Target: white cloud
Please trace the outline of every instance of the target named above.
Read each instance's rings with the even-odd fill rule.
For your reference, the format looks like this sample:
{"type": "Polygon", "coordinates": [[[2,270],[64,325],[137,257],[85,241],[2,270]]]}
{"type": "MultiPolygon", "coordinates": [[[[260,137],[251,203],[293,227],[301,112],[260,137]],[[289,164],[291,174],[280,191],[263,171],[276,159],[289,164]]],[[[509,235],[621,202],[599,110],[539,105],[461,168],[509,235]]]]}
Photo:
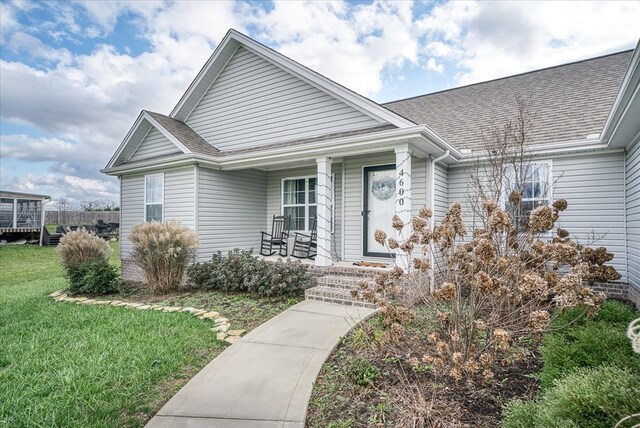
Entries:
{"type": "Polygon", "coordinates": [[[373,96],[380,91],[386,78],[398,74],[406,63],[418,63],[418,40],[414,33],[411,2],[387,2],[377,1],[369,5],[351,6],[343,2],[276,2],[272,11],[259,13],[248,21],[258,27],[260,39],[275,46],[278,51],[363,95],[373,96]]]}
{"type": "Polygon", "coordinates": [[[0,135],[0,156],[5,159],[16,159],[31,162],[40,162],[64,160],[67,161],[81,162],[87,159],[86,154],[78,150],[78,144],[56,138],[35,138],[22,134],[15,135],[0,135]]]}
{"type": "Polygon", "coordinates": [[[432,57],[427,61],[426,68],[429,70],[431,70],[441,74],[444,72],[444,66],[441,64],[437,63],[437,61],[432,57]]]}
{"type": "Polygon", "coordinates": [[[436,58],[454,60],[460,69],[457,79],[457,84],[468,84],[531,70],[587,58],[632,47],[640,34],[637,23],[640,16],[640,2],[486,2],[444,3],[436,6],[428,16],[421,19],[418,25],[430,41],[427,45],[428,52],[436,58]]]}

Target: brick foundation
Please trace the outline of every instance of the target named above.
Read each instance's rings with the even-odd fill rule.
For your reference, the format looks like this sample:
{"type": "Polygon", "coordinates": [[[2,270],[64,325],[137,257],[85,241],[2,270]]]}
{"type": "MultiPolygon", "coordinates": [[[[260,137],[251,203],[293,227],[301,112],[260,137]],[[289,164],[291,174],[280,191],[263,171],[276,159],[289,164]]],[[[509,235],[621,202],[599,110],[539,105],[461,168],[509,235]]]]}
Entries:
{"type": "Polygon", "coordinates": [[[629,284],[617,282],[611,282],[609,283],[600,283],[594,284],[592,288],[596,291],[605,293],[608,298],[612,298],[630,301],[640,310],[640,290],[637,288],[629,284]]]}
{"type": "Polygon", "coordinates": [[[124,259],[121,262],[121,275],[123,280],[130,281],[141,282],[145,282],[145,277],[141,269],[130,260],[124,259]]]}

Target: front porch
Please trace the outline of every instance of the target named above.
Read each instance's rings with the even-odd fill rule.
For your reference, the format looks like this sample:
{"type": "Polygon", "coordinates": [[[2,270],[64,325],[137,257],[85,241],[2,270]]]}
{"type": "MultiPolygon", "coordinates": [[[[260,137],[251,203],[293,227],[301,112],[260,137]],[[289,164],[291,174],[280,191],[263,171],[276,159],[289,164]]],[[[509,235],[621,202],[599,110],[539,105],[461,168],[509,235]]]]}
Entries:
{"type": "MultiPolygon", "coordinates": [[[[422,205],[432,205],[430,200],[433,178],[429,176],[433,160],[428,156],[418,156],[410,146],[405,144],[391,147],[384,151],[348,156],[325,156],[298,162],[294,165],[286,164],[266,165],[266,218],[264,231],[270,233],[273,216],[290,216],[288,255],[292,252],[296,232],[310,234],[315,219],[317,223],[317,254],[314,260],[307,260],[303,262],[318,267],[338,266],[352,268],[354,262],[368,261],[389,264],[393,262],[393,257],[401,264],[407,263],[374,241],[375,229],[384,229],[388,237],[399,238],[401,234],[391,228],[392,217],[397,214],[407,225],[422,205]]],[[[255,245],[256,253],[261,246],[255,245]]]]}

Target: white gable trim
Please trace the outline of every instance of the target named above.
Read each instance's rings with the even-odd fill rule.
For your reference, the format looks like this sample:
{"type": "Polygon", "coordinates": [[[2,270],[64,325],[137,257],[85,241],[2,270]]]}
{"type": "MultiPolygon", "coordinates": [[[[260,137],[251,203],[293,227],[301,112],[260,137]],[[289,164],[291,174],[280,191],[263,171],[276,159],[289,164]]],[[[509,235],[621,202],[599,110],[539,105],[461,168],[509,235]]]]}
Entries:
{"type": "Polygon", "coordinates": [[[141,124],[143,119],[143,115],[144,111],[142,111],[138,116],[136,120],[128,132],[116,151],[107,164],[105,168],[111,168],[115,162],[120,156],[131,139],[133,135],[138,128],[141,124]]]}
{"type": "Polygon", "coordinates": [[[201,87],[205,84],[208,89],[218,76],[239,45],[306,82],[358,110],[378,120],[392,124],[399,127],[408,127],[417,125],[411,121],[311,70],[275,51],[236,31],[231,29],[225,36],[171,113],[170,117],[184,121],[195,107],[198,101],[207,90],[201,87]],[[204,82],[212,67],[219,61],[224,61],[217,73],[210,81],[204,82]],[[203,93],[196,93],[198,89],[203,93]],[[198,100],[193,99],[198,96],[198,100]]]}
{"type": "MultiPolygon", "coordinates": [[[[127,146],[131,143],[132,138],[136,131],[142,124],[146,120],[151,126],[156,128],[161,133],[181,151],[185,154],[191,154],[191,151],[185,146],[168,131],[163,126],[150,116],[144,109],[140,114],[114,154],[109,161],[105,169],[111,168],[127,146]]],[[[137,141],[136,148],[129,157],[130,158],[140,146],[149,131],[149,129],[138,143],[137,141]]]]}

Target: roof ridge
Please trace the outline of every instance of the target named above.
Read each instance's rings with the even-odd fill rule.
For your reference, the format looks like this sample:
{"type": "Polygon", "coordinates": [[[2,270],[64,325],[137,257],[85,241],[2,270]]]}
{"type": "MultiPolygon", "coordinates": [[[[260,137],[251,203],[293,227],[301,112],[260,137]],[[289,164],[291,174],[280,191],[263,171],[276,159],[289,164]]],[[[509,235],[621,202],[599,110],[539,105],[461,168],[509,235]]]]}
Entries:
{"type": "Polygon", "coordinates": [[[455,87],[408,97],[385,102],[379,104],[385,107],[390,104],[414,99],[442,93],[485,84],[498,81],[540,72],[548,70],[577,64],[600,59],[612,56],[633,52],[634,48],[584,59],[542,68],[528,71],[511,75],[488,80],[455,87]]]}

